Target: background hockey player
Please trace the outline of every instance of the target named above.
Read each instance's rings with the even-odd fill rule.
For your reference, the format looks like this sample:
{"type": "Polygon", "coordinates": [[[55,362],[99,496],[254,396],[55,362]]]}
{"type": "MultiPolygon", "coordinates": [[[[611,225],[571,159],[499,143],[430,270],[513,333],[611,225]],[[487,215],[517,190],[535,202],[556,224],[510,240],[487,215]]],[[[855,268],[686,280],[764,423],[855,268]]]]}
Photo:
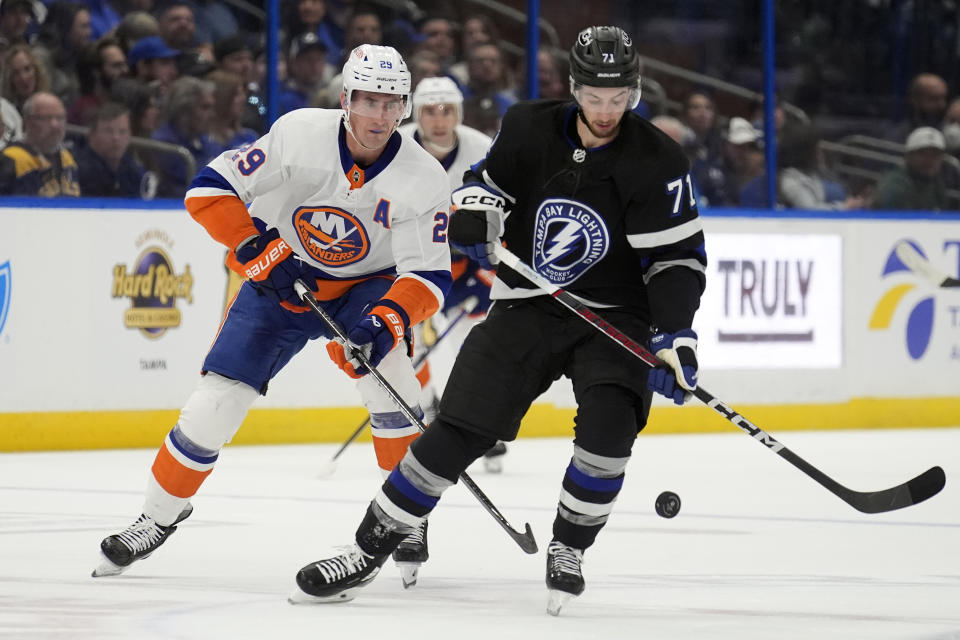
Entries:
{"type": "Polygon", "coordinates": [[[562,375],[571,379],[578,404],[572,457],[562,475],[562,488],[545,561],[549,612],[556,615],[566,600],[583,592],[582,558],[610,517],[636,437],[647,421],[653,389],[682,404],[697,384],[696,336],[691,327],[705,282],[706,257],[702,229],[691,190],[688,163],[677,143],[631,111],[640,100],[638,54],[627,34],[617,27],[591,27],[581,31],[570,52],[572,103],[556,101],[521,102],[509,109],[487,158],[472,170],[470,180],[453,194],[450,240],[479,262],[494,262],[494,244],[501,241],[545,277],[569,291],[637,341],[648,341],[667,366],[652,370],[513,271],[501,265],[492,289],[494,303],[486,319],[472,330],[463,345],[441,399],[439,417],[413,445],[370,504],[356,534],[356,545],[342,554],[307,565],[298,572],[296,598],[323,601],[350,599],[351,591],[371,580],[391,551],[429,513],[460,473],[498,439],[513,440],[529,404],[562,375]],[[333,567],[345,568],[334,577],[333,567]]]}
{"type": "MultiPolygon", "coordinates": [[[[410,76],[400,55],[393,48],[363,45],[353,50],[343,68],[342,110],[301,109],[281,117],[266,135],[249,147],[217,157],[194,179],[185,201],[190,214],[233,253],[230,267],[247,279],[229,309],[203,365],[203,375],[159,451],[150,473],[142,515],[133,525],[101,542],[104,562],[93,575],[114,575],[155,550],[193,510],[189,501],[212,470],[222,447],[230,441],[256,397],[266,392],[268,383],[309,340],[330,336],[327,328],[294,293],[294,281],[303,279],[323,305],[409,405],[416,407],[419,390],[406,344],[411,327],[441,308],[451,281],[446,229],[449,194],[445,172],[423,149],[395,131],[410,111],[410,76]]],[[[332,340],[326,348],[338,365],[358,380],[357,386],[370,417],[378,464],[385,474],[395,467],[418,432],[376,382],[352,365],[343,345],[332,340]]],[[[419,529],[411,538],[417,551],[426,548],[419,529]]]]}
{"type": "MultiPolygon", "coordinates": [[[[440,162],[449,177],[451,193],[463,184],[463,176],[470,167],[484,158],[493,140],[486,134],[463,124],[463,95],[454,81],[445,76],[423,78],[413,91],[413,122],[402,125],[398,131],[410,136],[440,162]]],[[[454,248],[451,253],[451,269],[453,283],[448,293],[443,311],[448,320],[457,309],[467,308],[474,323],[462,322],[460,326],[453,329],[447,339],[449,344],[460,345],[470,327],[485,315],[490,304],[489,291],[495,274],[454,248]]],[[[416,374],[422,385],[421,405],[425,413],[425,422],[432,422],[436,415],[437,395],[432,380],[429,360],[423,360],[416,374]]],[[[499,442],[483,456],[484,467],[488,472],[501,473],[506,444],[499,442]]],[[[429,346],[432,326],[429,320],[416,326],[415,359],[429,346]]]]}

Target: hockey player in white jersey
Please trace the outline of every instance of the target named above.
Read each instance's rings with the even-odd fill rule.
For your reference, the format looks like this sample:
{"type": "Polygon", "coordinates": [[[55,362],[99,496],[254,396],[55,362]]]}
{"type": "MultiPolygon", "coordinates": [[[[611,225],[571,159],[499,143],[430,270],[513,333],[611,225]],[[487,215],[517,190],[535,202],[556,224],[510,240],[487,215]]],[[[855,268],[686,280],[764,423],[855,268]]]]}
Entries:
{"type": "MultiPolygon", "coordinates": [[[[462,186],[464,173],[485,157],[492,141],[489,136],[463,124],[463,95],[454,81],[445,76],[423,78],[413,90],[413,122],[402,125],[399,129],[400,133],[410,136],[442,164],[449,178],[451,192],[462,186]]],[[[461,343],[470,327],[484,316],[490,304],[489,289],[495,276],[494,272],[484,268],[454,249],[451,268],[453,283],[443,311],[448,318],[455,309],[466,307],[474,323],[462,322],[448,339],[448,343],[456,345],[461,343]]],[[[421,403],[428,423],[436,416],[437,394],[433,384],[429,360],[423,360],[417,374],[423,388],[421,403]]],[[[483,463],[487,472],[498,473],[502,471],[506,445],[501,440],[483,456],[483,463]]],[[[429,322],[416,326],[415,359],[427,349],[426,337],[429,322]]]]}
{"type": "MultiPolygon", "coordinates": [[[[299,109],[280,118],[265,136],[241,150],[224,152],[197,175],[186,195],[185,207],[213,238],[228,247],[228,266],[247,280],[228,309],[203,366],[200,380],[159,450],[150,473],[141,516],[125,530],[101,542],[103,561],[93,576],[115,575],[154,552],[192,511],[191,500],[213,468],[223,445],[231,440],[257,396],[266,393],[268,383],[309,340],[331,336],[328,328],[305,306],[294,291],[294,282],[301,278],[332,317],[416,412],[419,389],[407,348],[411,328],[441,308],[451,281],[447,237],[449,190],[446,176],[436,160],[395,130],[410,113],[410,75],[401,56],[391,47],[360,45],[350,55],[343,68],[342,110],[299,109]]],[[[395,467],[418,432],[374,379],[346,355],[343,344],[332,340],[326,347],[333,361],[354,378],[370,418],[378,465],[385,474],[395,467]]],[[[411,535],[419,544],[423,531],[411,535]]]]}

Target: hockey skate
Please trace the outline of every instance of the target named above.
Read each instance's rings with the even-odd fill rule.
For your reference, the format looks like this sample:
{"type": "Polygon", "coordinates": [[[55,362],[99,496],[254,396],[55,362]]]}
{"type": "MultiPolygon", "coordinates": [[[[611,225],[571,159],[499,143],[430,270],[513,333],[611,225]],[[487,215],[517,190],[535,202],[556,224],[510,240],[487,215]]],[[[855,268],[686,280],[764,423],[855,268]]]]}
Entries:
{"type": "Polygon", "coordinates": [[[149,557],[177,529],[176,525],[190,516],[194,510],[189,502],[173,523],[167,526],[158,525],[152,517],[143,514],[122,532],[107,537],[101,543],[102,563],[91,573],[92,577],[114,576],[123,573],[133,562],[149,557]]]}
{"type": "Polygon", "coordinates": [[[405,589],[415,586],[417,582],[419,568],[429,557],[427,539],[427,522],[425,519],[421,526],[408,535],[397,547],[393,552],[392,557],[400,571],[402,583],[405,589]]]}
{"type": "Polygon", "coordinates": [[[372,581],[376,576],[389,554],[373,556],[364,552],[356,544],[340,548],[341,553],[333,557],[312,563],[302,568],[296,575],[297,589],[287,598],[291,604],[348,602],[354,598],[354,592],[372,581]]]}
{"type": "Polygon", "coordinates": [[[547,551],[546,582],[548,589],[548,597],[547,612],[551,615],[555,616],[559,615],[560,609],[572,598],[579,595],[584,591],[585,585],[581,569],[583,554],[581,550],[566,545],[554,539],[549,545],[547,551]]]}
{"type": "Polygon", "coordinates": [[[501,473],[503,469],[503,459],[507,451],[506,444],[502,441],[498,441],[495,445],[488,450],[483,456],[483,461],[484,469],[489,473],[501,473]]]}

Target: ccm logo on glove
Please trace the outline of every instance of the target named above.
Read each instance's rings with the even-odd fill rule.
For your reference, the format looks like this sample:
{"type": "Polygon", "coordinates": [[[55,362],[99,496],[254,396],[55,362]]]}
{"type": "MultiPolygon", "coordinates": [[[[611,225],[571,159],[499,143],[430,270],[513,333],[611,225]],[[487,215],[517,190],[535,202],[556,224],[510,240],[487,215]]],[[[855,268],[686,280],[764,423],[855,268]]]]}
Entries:
{"type": "Polygon", "coordinates": [[[504,209],[505,205],[505,200],[499,197],[491,195],[464,195],[460,200],[460,207],[469,208],[470,205],[478,205],[485,208],[492,208],[500,210],[504,209]]]}
{"type": "Polygon", "coordinates": [[[258,261],[251,266],[245,264],[245,275],[249,278],[256,280],[263,279],[257,276],[265,277],[276,263],[281,261],[291,254],[292,250],[283,239],[277,239],[269,249],[258,257],[258,261]]]}

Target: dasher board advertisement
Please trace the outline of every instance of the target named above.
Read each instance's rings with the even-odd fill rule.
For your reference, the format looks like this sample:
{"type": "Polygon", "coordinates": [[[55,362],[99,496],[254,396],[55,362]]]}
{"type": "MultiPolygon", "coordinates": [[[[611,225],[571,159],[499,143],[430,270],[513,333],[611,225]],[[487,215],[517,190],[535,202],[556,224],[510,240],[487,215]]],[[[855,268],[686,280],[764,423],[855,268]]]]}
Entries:
{"type": "Polygon", "coordinates": [[[777,369],[796,368],[839,368],[842,364],[842,242],[840,234],[765,234],[709,233],[706,238],[709,261],[706,288],[695,321],[703,367],[728,369],[749,368],[777,369]]]}

